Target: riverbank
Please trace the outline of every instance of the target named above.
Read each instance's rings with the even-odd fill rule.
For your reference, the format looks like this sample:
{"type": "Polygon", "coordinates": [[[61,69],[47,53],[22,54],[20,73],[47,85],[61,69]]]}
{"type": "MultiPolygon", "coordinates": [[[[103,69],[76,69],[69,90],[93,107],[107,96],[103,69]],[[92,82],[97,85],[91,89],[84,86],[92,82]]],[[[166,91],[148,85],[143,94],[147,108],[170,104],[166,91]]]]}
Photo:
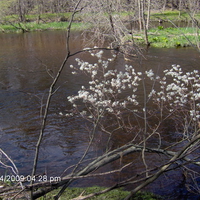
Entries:
{"type": "MultiPolygon", "coordinates": [[[[102,191],[106,189],[106,188],[99,187],[97,186],[93,186],[95,187],[79,188],[68,188],[59,199],[62,200],[71,199],[76,198],[81,196],[85,196],[96,193],[97,194],[102,191]]],[[[102,199],[111,200],[119,200],[123,199],[131,193],[122,189],[116,189],[111,191],[105,193],[105,194],[98,195],[88,198],[90,200],[104,200],[102,199]]],[[[132,199],[132,200],[136,200],[140,199],[145,200],[161,200],[162,198],[153,194],[149,192],[139,192],[133,196],[132,199]]],[[[53,192],[48,194],[46,197],[47,200],[49,200],[53,199],[53,196],[56,195],[58,191],[53,191],[53,192]]],[[[42,198],[38,199],[41,200],[42,200],[42,198]]]]}
{"type": "MultiPolygon", "coordinates": [[[[16,23],[10,24],[0,25],[0,31],[4,33],[17,32],[15,33],[26,32],[39,31],[56,30],[64,30],[68,28],[69,22],[53,22],[43,23],[30,22],[26,23],[16,23]]],[[[74,22],[71,27],[71,30],[77,31],[81,31],[85,29],[89,28],[89,25],[85,24],[81,24],[78,22],[74,22]]]]}
{"type": "MultiPolygon", "coordinates": [[[[192,21],[189,14],[185,12],[175,11],[166,11],[164,12],[152,12],[151,17],[151,23],[154,24],[148,31],[148,38],[150,46],[154,47],[169,48],[174,47],[178,47],[199,46],[199,42],[200,38],[199,34],[198,29],[190,26],[184,27],[177,27],[175,24],[179,23],[192,24],[192,21]],[[165,23],[168,23],[167,27],[164,27],[165,23]],[[156,24],[155,26],[155,22],[160,22],[156,24]]],[[[45,13],[40,16],[38,21],[38,15],[26,15],[26,22],[20,23],[16,21],[17,16],[6,16],[3,22],[0,23],[0,32],[8,33],[9,32],[29,32],[36,31],[59,30],[66,30],[69,24],[71,13],[63,13],[55,14],[45,13]]],[[[71,29],[71,30],[76,31],[80,31],[89,30],[92,25],[88,23],[84,22],[84,15],[76,14],[71,29]]],[[[134,41],[141,45],[145,44],[144,33],[136,30],[133,34],[134,41]]],[[[118,14],[125,22],[130,13],[118,13],[118,14]]],[[[196,20],[200,19],[200,15],[196,13],[195,18],[196,20]]],[[[128,40],[129,36],[124,36],[128,40]]]]}
{"type": "MultiPolygon", "coordinates": [[[[169,27],[170,28],[165,28],[162,26],[158,26],[157,28],[153,28],[148,30],[148,38],[150,46],[154,47],[163,48],[184,47],[188,47],[195,46],[199,45],[200,40],[200,36],[198,30],[198,29],[190,27],[175,28],[169,27]]],[[[42,23],[38,24],[34,22],[30,22],[30,23],[23,24],[3,25],[0,26],[0,30],[3,32],[17,32],[15,33],[22,32],[42,31],[53,30],[64,30],[68,28],[69,22],[56,22],[42,23]]],[[[81,24],[78,22],[74,22],[72,25],[71,30],[74,31],[80,31],[87,30],[91,27],[90,26],[89,24],[81,24]]],[[[145,43],[145,38],[143,33],[142,32],[138,32],[133,34],[134,41],[138,44],[140,45],[144,45],[145,43]]]]}
{"type": "MultiPolygon", "coordinates": [[[[110,200],[119,200],[123,199],[129,195],[131,193],[128,191],[126,191],[122,188],[112,190],[104,193],[103,191],[105,191],[109,189],[97,186],[92,186],[94,187],[84,187],[86,188],[80,187],[70,187],[65,190],[59,199],[62,200],[70,199],[74,199],[88,196],[87,200],[101,200],[105,199],[110,200]]],[[[18,199],[24,199],[25,196],[26,198],[30,196],[29,192],[26,191],[22,192],[20,187],[15,187],[15,185],[10,183],[10,185],[2,188],[3,194],[2,194],[0,190],[0,200],[4,200],[12,198],[15,196],[18,199]]],[[[149,192],[143,192],[139,191],[130,199],[133,200],[140,200],[138,199],[147,200],[162,200],[163,198],[159,196],[149,192]]],[[[46,200],[53,200],[55,195],[57,195],[60,190],[56,189],[51,192],[46,194],[45,197],[46,200]]],[[[43,200],[45,198],[40,196],[39,200],[43,200]]],[[[0,185],[1,187],[1,182],[0,185]]]]}
{"type": "MultiPolygon", "coordinates": [[[[17,22],[19,21],[15,20],[19,18],[15,15],[9,16],[4,17],[4,18],[0,23],[0,32],[6,33],[13,32],[19,33],[22,32],[40,31],[53,30],[64,30],[68,27],[71,15],[71,13],[60,13],[58,14],[46,13],[39,16],[35,15],[26,15],[26,21],[24,22],[17,22]]],[[[79,30],[84,30],[89,28],[88,24],[83,22],[83,19],[79,16],[81,15],[75,15],[75,16],[71,29],[74,30],[81,31],[79,30]]]]}
{"type": "MultiPolygon", "coordinates": [[[[157,28],[153,28],[148,30],[148,39],[150,46],[154,47],[163,48],[184,47],[199,46],[200,39],[200,35],[199,34],[198,29],[190,27],[172,28],[174,27],[165,28],[162,26],[158,26],[157,28]]],[[[145,43],[145,39],[143,34],[142,33],[138,33],[133,36],[135,42],[142,45],[145,43]]]]}

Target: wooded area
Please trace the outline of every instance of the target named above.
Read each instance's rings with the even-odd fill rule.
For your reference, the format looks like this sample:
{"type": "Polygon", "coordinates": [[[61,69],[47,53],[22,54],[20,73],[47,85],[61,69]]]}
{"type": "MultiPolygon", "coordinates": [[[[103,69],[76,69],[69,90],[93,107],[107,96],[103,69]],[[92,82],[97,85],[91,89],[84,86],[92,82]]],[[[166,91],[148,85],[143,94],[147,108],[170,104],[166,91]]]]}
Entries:
{"type": "MultiPolygon", "coordinates": [[[[92,1],[85,0],[80,2],[92,10],[102,8],[106,9],[104,11],[121,12],[125,11],[132,12],[136,12],[135,15],[141,8],[145,11],[150,10],[163,10],[170,9],[195,11],[199,10],[200,6],[200,2],[197,0],[139,0],[118,0],[114,1],[110,0],[92,1]],[[100,7],[95,6],[96,3],[99,3],[100,7]]],[[[25,15],[31,14],[35,14],[39,15],[45,13],[60,13],[69,12],[73,11],[73,8],[75,4],[75,0],[17,0],[0,0],[0,13],[2,16],[9,15],[19,15],[19,21],[22,22],[26,21],[25,15]]]]}

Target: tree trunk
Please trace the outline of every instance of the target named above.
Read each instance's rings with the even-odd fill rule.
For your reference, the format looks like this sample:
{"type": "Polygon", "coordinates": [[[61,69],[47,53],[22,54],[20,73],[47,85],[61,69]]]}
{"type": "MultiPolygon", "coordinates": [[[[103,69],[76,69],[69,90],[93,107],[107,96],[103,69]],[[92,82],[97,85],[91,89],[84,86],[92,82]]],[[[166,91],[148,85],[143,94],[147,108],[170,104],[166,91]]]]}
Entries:
{"type": "Polygon", "coordinates": [[[150,18],[151,4],[151,0],[148,0],[148,6],[147,17],[146,28],[148,31],[149,28],[150,18]]]}
{"type": "Polygon", "coordinates": [[[141,0],[141,9],[142,21],[144,33],[145,39],[145,43],[148,47],[149,46],[148,35],[147,31],[146,22],[144,8],[145,1],[143,0],[141,0]]]}
{"type": "Polygon", "coordinates": [[[139,13],[138,14],[139,28],[140,32],[142,29],[142,24],[141,11],[141,2],[142,1],[138,0],[138,9],[139,13]]]}
{"type": "Polygon", "coordinates": [[[23,4],[22,1],[23,0],[18,0],[18,10],[19,20],[20,22],[24,22],[27,20],[25,18],[24,5],[21,4],[23,4]]]}
{"type": "Polygon", "coordinates": [[[113,15],[109,14],[109,19],[112,30],[112,31],[115,36],[115,30],[112,16],[113,15]]]}
{"type": "Polygon", "coordinates": [[[163,9],[163,11],[165,11],[166,5],[167,4],[167,0],[164,0],[163,9]]]}
{"type": "Polygon", "coordinates": [[[41,6],[39,0],[37,0],[37,24],[39,24],[41,17],[40,19],[41,10],[41,6]]]}

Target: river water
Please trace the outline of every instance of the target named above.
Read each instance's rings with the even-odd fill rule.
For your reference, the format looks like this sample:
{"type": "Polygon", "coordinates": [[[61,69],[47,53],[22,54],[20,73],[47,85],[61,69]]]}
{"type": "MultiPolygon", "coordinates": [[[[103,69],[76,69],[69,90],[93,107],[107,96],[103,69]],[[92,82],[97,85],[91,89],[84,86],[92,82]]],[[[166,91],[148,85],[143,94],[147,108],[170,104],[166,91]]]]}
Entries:
{"type": "MultiPolygon", "coordinates": [[[[49,31],[47,32],[36,32],[21,34],[10,33],[6,34],[0,34],[0,133],[0,148],[4,150],[16,164],[20,174],[25,176],[31,174],[36,143],[38,139],[41,121],[40,115],[42,106],[45,102],[48,89],[52,81],[51,75],[54,76],[62,62],[66,53],[66,48],[65,44],[66,32],[62,31],[49,31]]],[[[70,58],[57,84],[60,88],[52,99],[47,125],[39,156],[38,173],[45,173],[52,177],[61,175],[64,169],[74,164],[79,160],[87,146],[88,142],[86,135],[88,131],[84,128],[85,122],[75,117],[67,118],[58,113],[65,112],[71,108],[67,102],[67,96],[75,93],[84,82],[87,81],[84,77],[74,78],[71,74],[69,67],[70,64],[75,64],[74,58],[70,58]]],[[[173,64],[180,64],[185,71],[199,68],[200,55],[198,51],[192,48],[170,49],[164,49],[150,48],[144,52],[144,56],[143,65],[148,69],[162,70],[168,68],[173,64]]],[[[80,33],[73,33],[71,38],[70,47],[73,53],[88,45],[82,39],[80,33]]],[[[103,148],[103,143],[99,138],[87,158],[100,154],[103,148]]],[[[179,191],[180,195],[186,194],[178,183],[171,186],[170,177],[167,186],[171,192],[179,191]]],[[[159,181],[149,190],[159,193],[166,191],[166,187],[159,181]]],[[[121,56],[117,61],[116,67],[120,67],[125,61],[121,56]]],[[[86,54],[80,54],[76,56],[85,60],[89,59],[86,54]]],[[[112,180],[102,180],[100,185],[110,185],[105,182],[107,181],[112,183],[112,180]]],[[[1,175],[5,175],[7,171],[1,166],[0,171],[1,175]]],[[[80,186],[84,186],[88,185],[86,180],[80,186]]],[[[107,167],[112,169],[112,164],[107,167]]],[[[94,179],[93,184],[98,183],[94,179]]]]}

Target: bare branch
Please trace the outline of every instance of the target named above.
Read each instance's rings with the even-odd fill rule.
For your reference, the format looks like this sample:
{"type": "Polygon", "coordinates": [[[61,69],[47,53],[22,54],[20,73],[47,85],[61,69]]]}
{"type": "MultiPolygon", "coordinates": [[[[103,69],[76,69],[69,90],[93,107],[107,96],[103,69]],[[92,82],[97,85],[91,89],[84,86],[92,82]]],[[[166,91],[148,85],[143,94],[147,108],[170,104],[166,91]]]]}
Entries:
{"type": "Polygon", "coordinates": [[[67,30],[67,54],[55,77],[49,89],[48,95],[45,108],[41,126],[39,138],[36,147],[35,156],[34,161],[32,173],[32,177],[34,176],[36,171],[38,159],[39,151],[41,143],[44,133],[45,128],[46,126],[46,122],[48,114],[49,107],[52,95],[55,93],[54,88],[57,82],[64,67],[70,56],[69,42],[70,34],[70,28],[73,21],[74,16],[76,12],[77,8],[81,1],[82,0],[79,0],[77,4],[74,9],[74,11],[71,18],[68,29],[67,30]]]}

